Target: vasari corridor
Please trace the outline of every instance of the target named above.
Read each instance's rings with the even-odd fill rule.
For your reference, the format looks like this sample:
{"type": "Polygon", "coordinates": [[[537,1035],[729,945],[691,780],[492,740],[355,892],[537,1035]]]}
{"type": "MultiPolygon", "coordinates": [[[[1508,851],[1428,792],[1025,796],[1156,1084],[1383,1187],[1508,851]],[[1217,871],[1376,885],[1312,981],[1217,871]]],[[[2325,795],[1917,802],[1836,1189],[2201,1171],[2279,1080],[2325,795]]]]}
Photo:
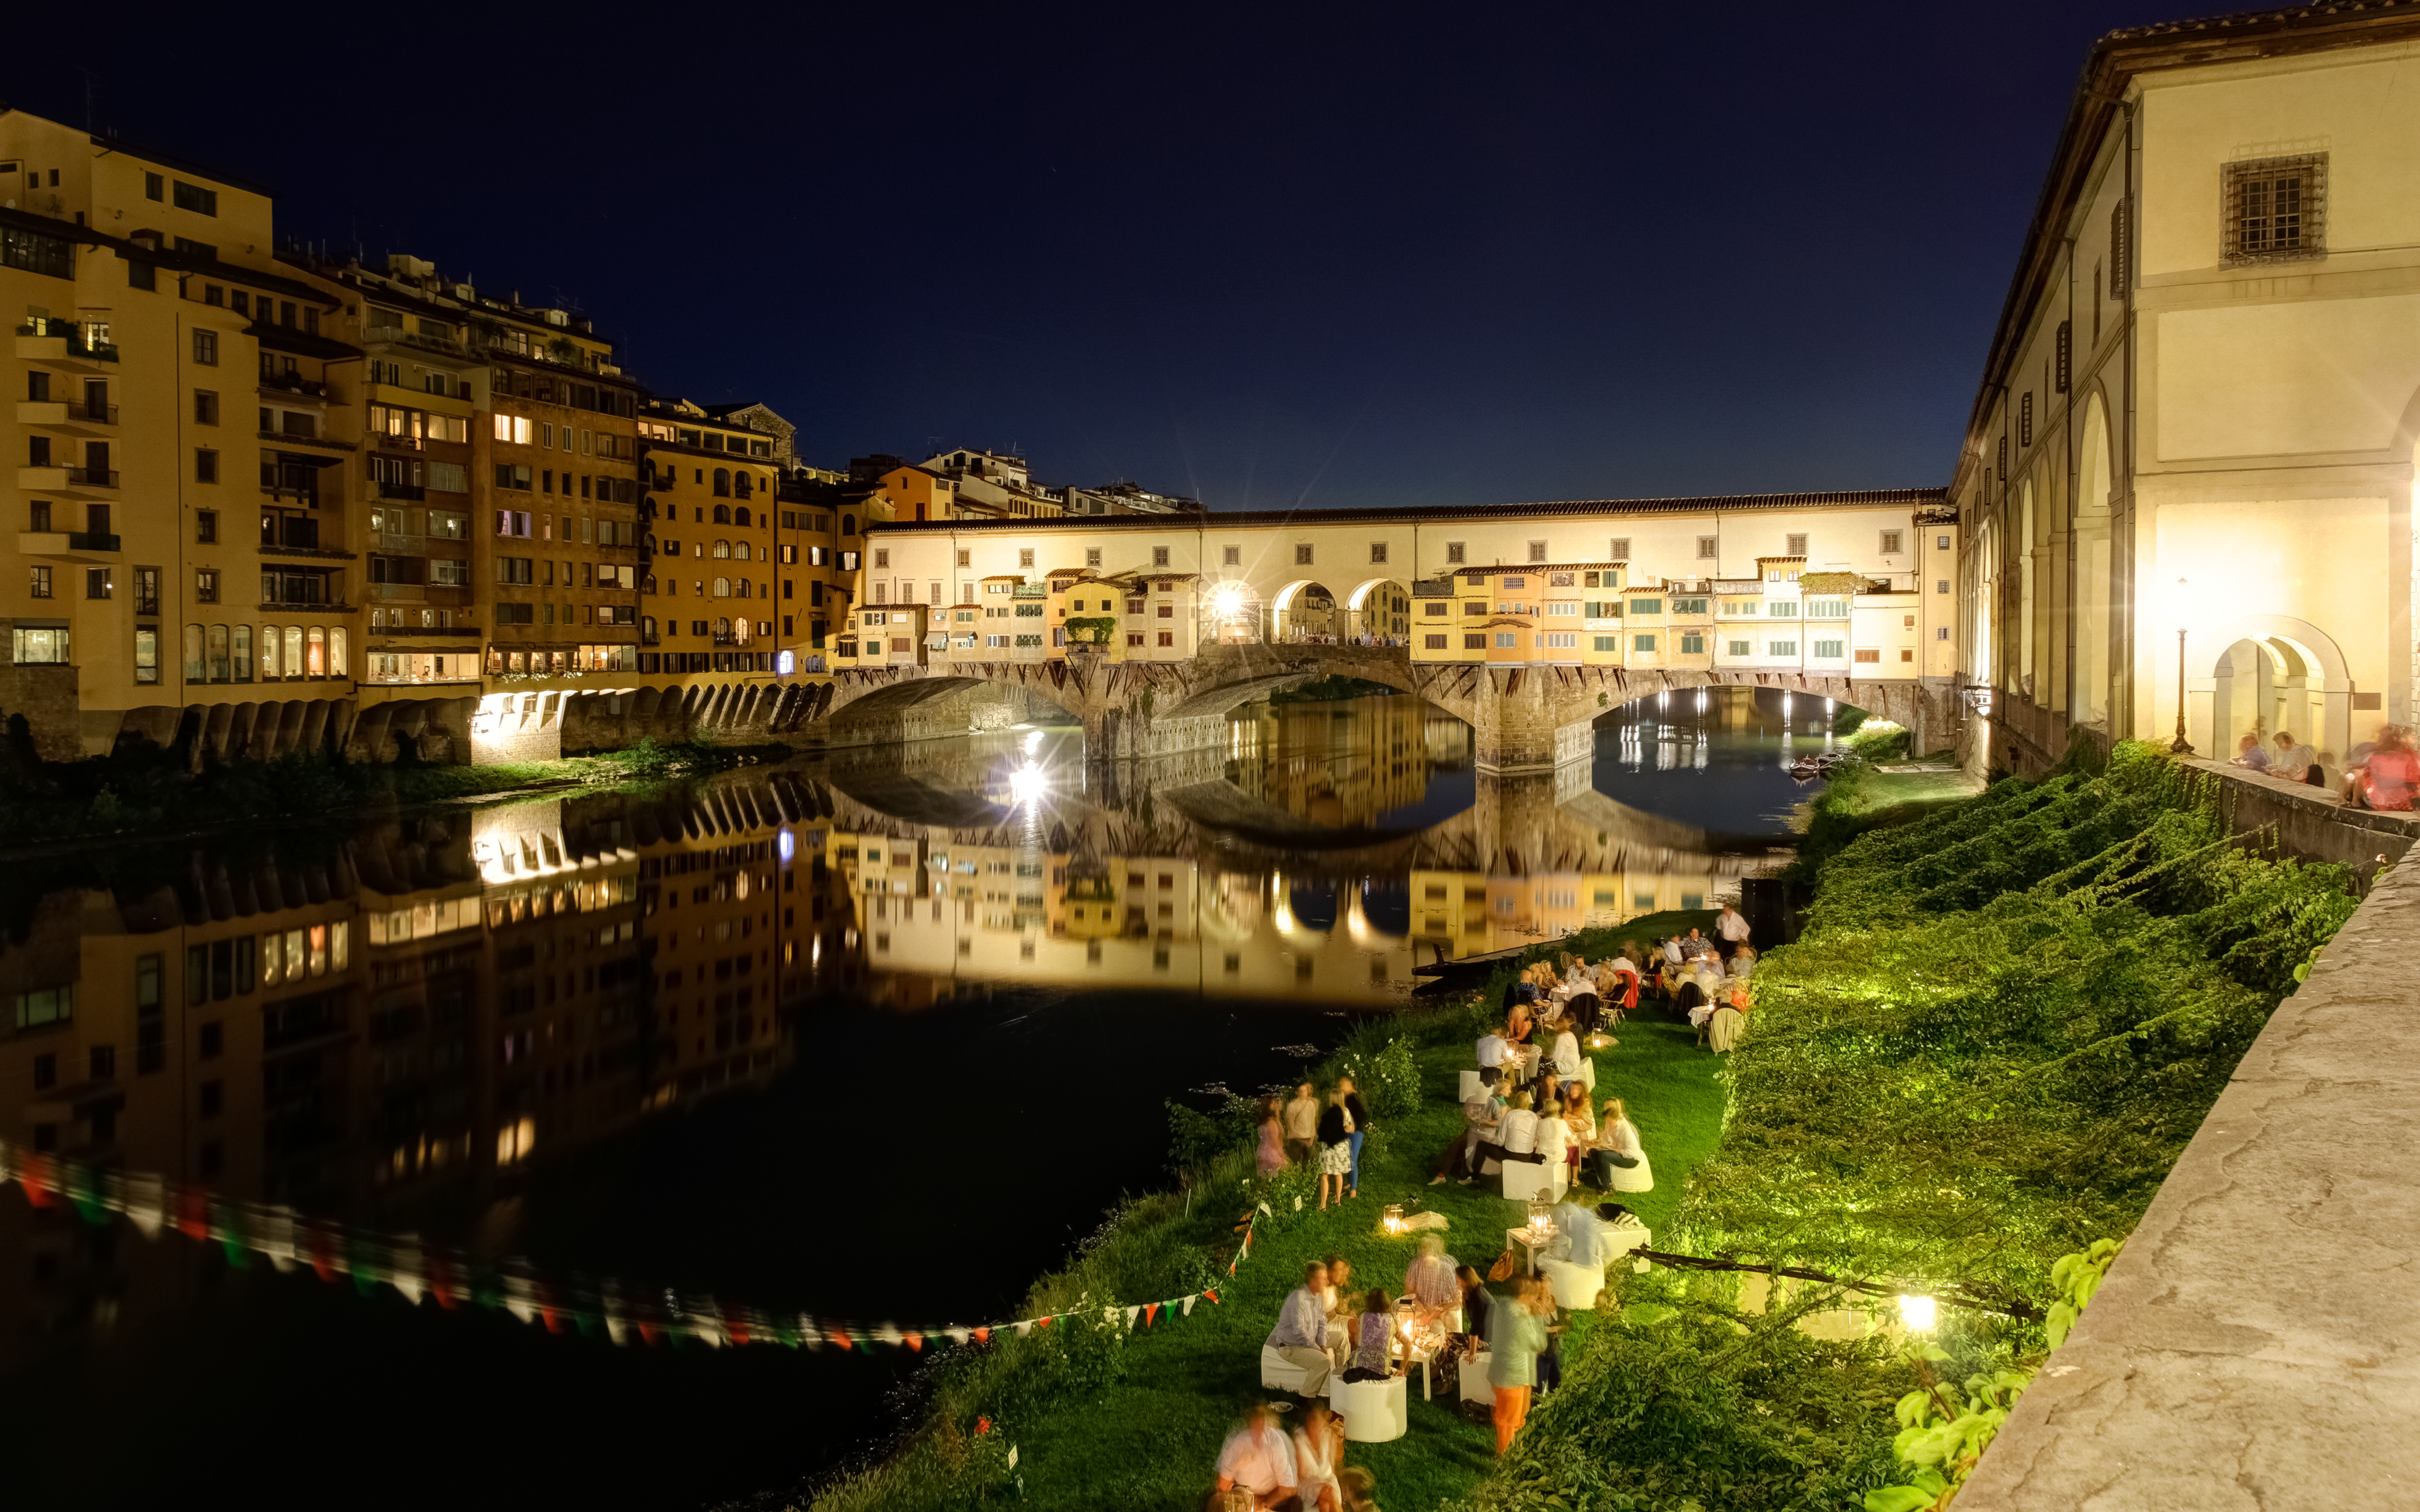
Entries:
{"type": "Polygon", "coordinates": [[[2127,0],[1935,7],[1852,8],[837,9],[655,13],[509,3],[475,16],[38,9],[0,44],[0,1507],[665,1508],[669,1512],[2311,1512],[2420,1506],[2420,882],[2400,869],[2420,832],[2420,0],[2178,18],[2127,0]]]}

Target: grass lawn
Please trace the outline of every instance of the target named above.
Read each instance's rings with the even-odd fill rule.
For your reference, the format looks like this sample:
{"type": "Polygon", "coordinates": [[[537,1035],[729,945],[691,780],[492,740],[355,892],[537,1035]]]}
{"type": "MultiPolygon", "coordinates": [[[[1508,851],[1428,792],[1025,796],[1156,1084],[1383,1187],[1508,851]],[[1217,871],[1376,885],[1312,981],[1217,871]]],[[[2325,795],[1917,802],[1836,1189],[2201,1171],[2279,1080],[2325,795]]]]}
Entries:
{"type": "MultiPolygon", "coordinates": [[[[1360,1196],[1327,1213],[1311,1212],[1261,1235],[1219,1301],[1135,1334],[1127,1346],[1125,1380],[1099,1401],[1061,1407],[1045,1421],[1014,1425],[1027,1504],[1048,1508],[1193,1508],[1209,1487],[1218,1449],[1245,1403],[1259,1396],[1258,1352],[1285,1293],[1298,1284],[1305,1261],[1339,1252],[1354,1262],[1354,1285],[1399,1289],[1416,1241],[1382,1237],[1377,1227],[1382,1208],[1391,1201],[1448,1214],[1447,1249],[1484,1271],[1527,1213],[1500,1197],[1495,1181],[1429,1186],[1436,1156],[1464,1127],[1455,1096],[1458,1071],[1474,1063],[1467,1045],[1429,1048],[1420,1057],[1428,1099],[1418,1115],[1384,1123],[1384,1154],[1365,1166],[1360,1196]]],[[[1688,1171],[1716,1142],[1725,1105],[1716,1056],[1696,1047],[1694,1032],[1683,1024],[1635,1020],[1617,1030],[1618,1044],[1595,1055],[1598,1098],[1622,1096],[1652,1163],[1657,1186],[1622,1198],[1663,1238],[1688,1171]]],[[[1345,1462],[1370,1467],[1388,1512],[1417,1512],[1468,1490],[1495,1463],[1492,1431],[1461,1422],[1447,1394],[1424,1403],[1413,1380],[1409,1433],[1392,1443],[1349,1445],[1345,1462]]],[[[1637,920],[1641,935],[1662,919],[1637,920]]],[[[1241,1192],[1219,1200],[1243,1208],[1241,1192]]]]}

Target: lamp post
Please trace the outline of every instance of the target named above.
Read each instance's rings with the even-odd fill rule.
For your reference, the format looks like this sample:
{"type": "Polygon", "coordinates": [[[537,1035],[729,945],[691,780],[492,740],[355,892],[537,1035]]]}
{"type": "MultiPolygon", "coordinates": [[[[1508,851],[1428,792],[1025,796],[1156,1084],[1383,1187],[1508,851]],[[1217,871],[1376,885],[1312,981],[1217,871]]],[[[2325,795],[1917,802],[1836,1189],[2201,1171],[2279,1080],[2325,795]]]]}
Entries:
{"type": "MultiPolygon", "coordinates": [[[[2182,756],[2193,754],[2195,749],[2187,738],[2186,720],[2186,648],[2187,627],[2180,615],[2179,628],[2179,691],[2176,733],[2170,753],[2182,756]]],[[[2179,604],[2183,602],[2187,588],[2187,579],[2180,578],[2177,584],[2179,604]]]]}

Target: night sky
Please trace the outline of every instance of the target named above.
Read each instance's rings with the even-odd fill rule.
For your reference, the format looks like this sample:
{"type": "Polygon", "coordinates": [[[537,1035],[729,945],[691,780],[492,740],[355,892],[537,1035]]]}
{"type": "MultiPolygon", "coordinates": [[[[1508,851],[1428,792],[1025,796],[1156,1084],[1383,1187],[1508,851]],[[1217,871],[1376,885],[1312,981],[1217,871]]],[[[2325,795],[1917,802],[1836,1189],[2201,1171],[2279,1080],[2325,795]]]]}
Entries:
{"type": "Polygon", "coordinates": [[[2089,44],[2109,28],[2196,13],[2187,0],[2043,5],[1121,8],[707,7],[406,8],[259,6],[220,14],[116,8],[102,27],[56,4],[12,18],[0,85],[13,106],[80,122],[91,67],[97,122],[275,187],[282,232],[433,258],[446,276],[588,312],[651,387],[706,402],[762,398],[796,423],[809,461],[966,445],[1020,449],[1047,483],[1132,480],[1225,508],[1341,507],[1930,485],[1946,482],[1987,343],[2067,103],[2089,44]]]}

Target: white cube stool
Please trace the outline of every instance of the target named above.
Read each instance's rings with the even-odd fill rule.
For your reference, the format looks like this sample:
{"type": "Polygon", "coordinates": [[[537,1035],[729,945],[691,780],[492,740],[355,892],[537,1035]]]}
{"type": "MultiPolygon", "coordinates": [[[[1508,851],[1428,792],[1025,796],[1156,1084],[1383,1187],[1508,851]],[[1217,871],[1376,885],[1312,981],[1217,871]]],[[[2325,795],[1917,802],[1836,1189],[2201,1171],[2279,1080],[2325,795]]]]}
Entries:
{"type": "Polygon", "coordinates": [[[1264,1389],[1300,1395],[1310,1371],[1288,1360],[1276,1350],[1264,1345],[1261,1352],[1261,1381],[1264,1389]]]}
{"type": "Polygon", "coordinates": [[[1538,1162],[1513,1160],[1501,1163],[1501,1193],[1506,1199],[1526,1201],[1542,1196],[1559,1199],[1566,1188],[1566,1165],[1561,1162],[1538,1162]]]}
{"type": "Polygon", "coordinates": [[[1489,1404],[1494,1402],[1494,1391],[1487,1379],[1491,1356],[1486,1351],[1461,1361],[1459,1367],[1459,1396],[1462,1400],[1489,1404]]]}
{"type": "Polygon", "coordinates": [[[1605,1285],[1605,1266],[1585,1267],[1549,1257],[1540,1261],[1540,1269],[1551,1285],[1555,1302],[1559,1306],[1571,1310],[1592,1310],[1605,1285]]]}
{"type": "Polygon", "coordinates": [[[1457,1102],[1467,1103],[1485,1094],[1487,1089],[1479,1071],[1474,1069],[1466,1069],[1460,1072],[1457,1102]]]}
{"type": "Polygon", "coordinates": [[[1408,1427],[1408,1377],[1397,1375],[1379,1381],[1355,1382],[1335,1379],[1329,1393],[1330,1408],[1343,1420],[1347,1441],[1366,1443],[1388,1442],[1405,1435],[1408,1427]]]}

